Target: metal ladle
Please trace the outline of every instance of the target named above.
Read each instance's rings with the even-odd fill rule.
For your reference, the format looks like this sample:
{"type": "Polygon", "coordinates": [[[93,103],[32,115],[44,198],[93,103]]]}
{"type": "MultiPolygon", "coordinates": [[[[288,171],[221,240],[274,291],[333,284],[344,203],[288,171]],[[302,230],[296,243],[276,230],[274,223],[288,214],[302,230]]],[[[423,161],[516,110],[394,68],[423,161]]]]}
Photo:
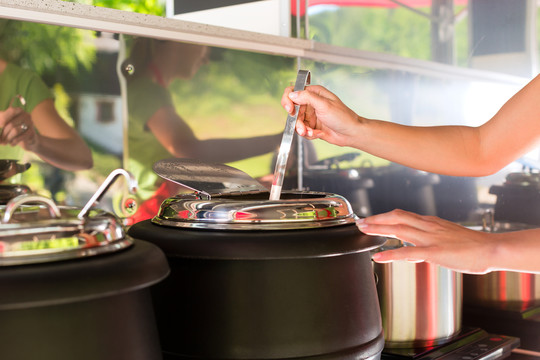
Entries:
{"type": "MultiPolygon", "coordinates": [[[[288,115],[275,167],[273,180],[269,200],[279,200],[280,198],[284,178],[288,159],[294,135],[296,121],[298,116],[299,109],[299,105],[295,105],[295,111],[294,116],[288,115]]],[[[299,91],[305,89],[305,86],[310,83],[310,72],[307,70],[299,70],[293,91],[299,91]]]]}

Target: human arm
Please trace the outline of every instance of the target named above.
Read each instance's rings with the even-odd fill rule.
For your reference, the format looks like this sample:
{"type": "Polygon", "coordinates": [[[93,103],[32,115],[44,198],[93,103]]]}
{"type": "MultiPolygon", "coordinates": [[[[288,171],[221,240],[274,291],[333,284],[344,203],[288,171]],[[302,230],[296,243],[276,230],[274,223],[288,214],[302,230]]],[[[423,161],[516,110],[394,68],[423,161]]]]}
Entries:
{"type": "Polygon", "coordinates": [[[281,134],[270,135],[247,138],[231,139],[225,138],[201,140],[196,137],[193,131],[189,126],[176,112],[172,106],[166,106],[157,110],[146,123],[147,126],[162,145],[175,157],[192,158],[196,158],[206,161],[225,163],[239,160],[271,152],[278,146],[281,138],[281,134]]]}
{"type": "Polygon", "coordinates": [[[0,125],[2,129],[1,140],[2,144],[19,145],[27,151],[33,152],[43,160],[58,168],[70,171],[82,170],[91,168],[93,164],[91,151],[79,134],[62,119],[56,110],[52,98],[41,101],[29,114],[20,108],[10,107],[0,114],[0,125]]]}
{"type": "Polygon", "coordinates": [[[309,139],[319,138],[336,145],[353,147],[385,159],[411,167],[440,174],[459,176],[484,176],[495,172],[536,146],[540,135],[540,124],[537,120],[540,114],[540,102],[536,101],[540,93],[540,77],[537,77],[507,102],[493,118],[480,127],[456,126],[432,126],[428,127],[406,126],[390,122],[365,118],[352,111],[337,96],[321,86],[308,86],[305,91],[294,92],[291,87],[285,89],[281,102],[283,107],[290,113],[294,113],[294,104],[301,105],[296,126],[297,133],[309,139]]]}
{"type": "Polygon", "coordinates": [[[503,270],[540,273],[540,229],[535,229],[501,233],[491,233],[473,230],[451,222],[432,216],[424,216],[401,210],[395,210],[390,212],[367,217],[357,222],[359,229],[366,234],[392,237],[416,245],[402,247],[397,249],[380,252],[373,255],[374,261],[383,263],[396,260],[423,261],[440,265],[450,269],[462,272],[479,274],[497,270],[503,270]]]}

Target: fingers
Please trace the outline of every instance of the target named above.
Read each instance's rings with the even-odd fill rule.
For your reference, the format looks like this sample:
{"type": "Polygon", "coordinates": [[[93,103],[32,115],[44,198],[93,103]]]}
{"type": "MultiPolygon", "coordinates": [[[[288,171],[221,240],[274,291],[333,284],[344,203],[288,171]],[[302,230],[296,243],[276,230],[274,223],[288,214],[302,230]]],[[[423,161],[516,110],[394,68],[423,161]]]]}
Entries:
{"type": "Polygon", "coordinates": [[[397,209],[386,213],[374,215],[357,221],[358,228],[363,232],[370,235],[385,236],[397,238],[404,241],[408,241],[417,236],[418,229],[413,224],[417,224],[421,216],[407,211],[397,209]]]}
{"type": "Polygon", "coordinates": [[[399,209],[396,209],[391,211],[384,213],[373,215],[362,219],[364,223],[371,224],[398,224],[403,223],[407,224],[412,221],[416,221],[421,220],[422,216],[415,213],[399,209]]]}
{"type": "Polygon", "coordinates": [[[295,115],[295,107],[293,101],[289,98],[289,94],[294,91],[294,87],[290,86],[285,89],[283,95],[282,94],[281,104],[286,111],[291,115],[295,115]]]}
{"type": "Polygon", "coordinates": [[[300,105],[310,105],[315,108],[320,107],[324,101],[331,99],[335,99],[337,97],[335,95],[323,87],[318,85],[310,85],[305,88],[305,90],[295,91],[293,89],[287,88],[291,90],[286,92],[289,99],[294,103],[300,105]]]}
{"type": "Polygon", "coordinates": [[[371,258],[378,263],[386,263],[394,261],[403,260],[411,262],[424,262],[425,258],[424,250],[419,248],[413,247],[403,247],[397,249],[374,253],[371,258]]]}
{"type": "Polygon", "coordinates": [[[416,228],[406,225],[402,224],[386,225],[369,225],[359,224],[358,226],[359,230],[368,235],[377,236],[389,237],[398,239],[404,242],[410,243],[416,245],[422,240],[423,232],[416,228]]]}
{"type": "Polygon", "coordinates": [[[9,119],[3,125],[0,137],[0,143],[2,144],[14,146],[19,144],[19,143],[28,141],[32,139],[35,133],[32,122],[28,114],[22,111],[13,111],[12,117],[8,112],[10,109],[5,112],[6,116],[5,119],[9,119]]]}

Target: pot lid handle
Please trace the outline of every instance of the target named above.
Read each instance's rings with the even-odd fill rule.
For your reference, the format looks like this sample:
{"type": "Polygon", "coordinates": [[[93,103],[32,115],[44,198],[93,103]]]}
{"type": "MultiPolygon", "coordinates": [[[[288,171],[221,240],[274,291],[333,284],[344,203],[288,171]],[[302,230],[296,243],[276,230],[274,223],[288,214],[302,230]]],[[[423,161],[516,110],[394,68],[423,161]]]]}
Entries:
{"type": "Polygon", "coordinates": [[[15,197],[8,202],[5,209],[4,215],[2,219],[2,223],[5,224],[9,223],[15,210],[22,205],[29,203],[40,203],[45,204],[48,208],[51,218],[60,218],[61,214],[59,209],[57,205],[51,199],[37,195],[28,194],[24,194],[15,197]]]}
{"type": "Polygon", "coordinates": [[[129,171],[120,168],[112,171],[109,175],[79,213],[77,216],[79,219],[83,219],[94,205],[100,201],[103,196],[119,176],[124,176],[128,184],[128,188],[131,194],[137,192],[137,182],[135,178],[129,171]]]}

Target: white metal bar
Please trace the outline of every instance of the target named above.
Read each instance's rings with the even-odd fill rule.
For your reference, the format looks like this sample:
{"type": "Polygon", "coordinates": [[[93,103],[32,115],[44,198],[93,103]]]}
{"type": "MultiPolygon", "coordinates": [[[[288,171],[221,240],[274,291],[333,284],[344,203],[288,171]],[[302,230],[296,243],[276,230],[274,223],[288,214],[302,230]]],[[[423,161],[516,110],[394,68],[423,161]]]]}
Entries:
{"type": "Polygon", "coordinates": [[[0,17],[12,19],[101,31],[179,41],[194,42],[207,45],[310,59],[316,61],[355,66],[362,66],[380,69],[393,69],[440,77],[460,78],[510,84],[524,85],[529,79],[487,71],[463,68],[422,60],[400,57],[392,54],[364,51],[315,42],[310,40],[263,34],[160,17],[55,0],[42,1],[38,0],[0,0],[0,17]]]}

